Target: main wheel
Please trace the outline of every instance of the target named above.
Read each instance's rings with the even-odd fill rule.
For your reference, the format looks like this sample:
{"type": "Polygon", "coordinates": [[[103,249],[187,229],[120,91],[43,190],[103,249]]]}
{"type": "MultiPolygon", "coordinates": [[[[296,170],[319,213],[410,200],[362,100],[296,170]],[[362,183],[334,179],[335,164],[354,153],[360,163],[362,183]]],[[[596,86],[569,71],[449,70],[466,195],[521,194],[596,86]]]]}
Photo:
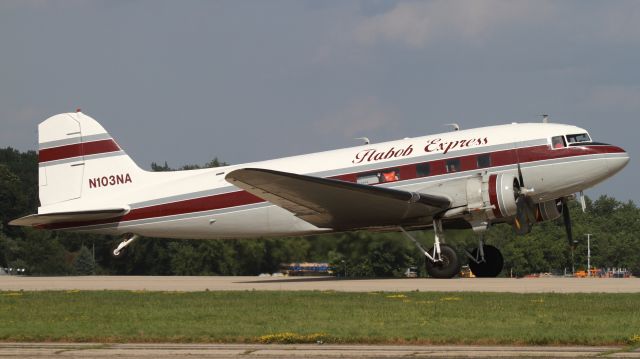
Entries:
{"type": "MultiPolygon", "coordinates": [[[[497,277],[503,269],[503,257],[500,251],[496,247],[489,245],[484,245],[483,247],[485,262],[477,263],[473,261],[469,261],[469,267],[470,269],[476,277],[497,277]]],[[[475,248],[471,253],[474,258],[477,258],[479,248],[475,248]]]]}
{"type": "MultiPolygon", "coordinates": [[[[433,262],[426,257],[426,270],[429,275],[434,278],[451,278],[458,274],[459,274],[461,266],[457,254],[453,248],[442,243],[440,246],[442,261],[437,262],[433,262]]],[[[434,253],[432,247],[428,253],[434,253]]]]}

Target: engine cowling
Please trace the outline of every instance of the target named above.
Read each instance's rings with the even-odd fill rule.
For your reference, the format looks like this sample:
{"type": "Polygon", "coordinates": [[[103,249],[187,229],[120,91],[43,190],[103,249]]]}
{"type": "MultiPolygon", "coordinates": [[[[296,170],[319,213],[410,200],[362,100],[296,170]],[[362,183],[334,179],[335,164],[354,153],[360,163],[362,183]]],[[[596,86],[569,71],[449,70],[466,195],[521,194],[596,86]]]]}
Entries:
{"type": "Polygon", "coordinates": [[[563,207],[561,199],[555,199],[557,200],[552,200],[539,203],[536,206],[536,218],[537,222],[541,222],[545,221],[554,220],[558,218],[562,215],[562,209],[563,207]]]}
{"type": "MultiPolygon", "coordinates": [[[[558,219],[562,214],[562,202],[558,200],[551,200],[535,204],[530,198],[521,199],[518,205],[518,200],[520,192],[520,186],[518,178],[515,174],[507,173],[499,174],[483,175],[465,180],[466,188],[465,195],[467,215],[466,220],[475,228],[484,229],[492,220],[499,219],[512,223],[517,226],[517,232],[521,234],[528,233],[534,223],[558,219]]],[[[457,197],[453,193],[452,198],[457,197]]]]}
{"type": "Polygon", "coordinates": [[[517,206],[516,201],[518,190],[520,186],[517,177],[512,174],[502,173],[500,174],[493,174],[489,176],[488,186],[489,202],[492,207],[492,213],[495,218],[505,218],[515,216],[517,212],[517,206]]]}

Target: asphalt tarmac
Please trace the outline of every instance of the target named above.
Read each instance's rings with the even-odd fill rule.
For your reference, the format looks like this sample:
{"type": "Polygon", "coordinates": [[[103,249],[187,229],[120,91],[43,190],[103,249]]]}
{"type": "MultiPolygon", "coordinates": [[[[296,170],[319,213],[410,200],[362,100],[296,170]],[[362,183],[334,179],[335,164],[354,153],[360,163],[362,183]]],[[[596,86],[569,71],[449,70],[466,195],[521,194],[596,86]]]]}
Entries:
{"type": "Polygon", "coordinates": [[[249,290],[290,291],[324,291],[361,292],[381,291],[390,292],[425,291],[452,292],[503,292],[526,293],[640,293],[640,278],[577,278],[551,277],[512,279],[508,278],[473,278],[439,279],[412,278],[402,279],[339,279],[332,277],[228,277],[206,276],[87,276],[65,277],[26,277],[2,275],[0,279],[0,291],[83,290],[137,290],[160,291],[245,291],[249,290]]]}
{"type": "Polygon", "coordinates": [[[551,346],[544,347],[528,346],[394,346],[368,345],[266,345],[244,344],[96,344],[87,343],[77,344],[54,343],[0,343],[0,358],[39,358],[48,357],[97,358],[111,357],[130,358],[252,358],[386,358],[429,357],[466,358],[490,358],[501,357],[538,358],[542,357],[567,358],[601,357],[626,358],[640,358],[640,349],[630,350],[620,347],[601,347],[551,346]]]}

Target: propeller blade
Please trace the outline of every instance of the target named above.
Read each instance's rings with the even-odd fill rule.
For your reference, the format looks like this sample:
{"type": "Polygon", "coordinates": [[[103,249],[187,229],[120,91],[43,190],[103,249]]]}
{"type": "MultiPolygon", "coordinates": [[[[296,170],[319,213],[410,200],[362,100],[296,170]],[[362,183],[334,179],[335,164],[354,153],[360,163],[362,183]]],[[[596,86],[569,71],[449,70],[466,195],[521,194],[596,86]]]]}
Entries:
{"type": "Polygon", "coordinates": [[[533,222],[531,219],[531,214],[530,201],[525,195],[520,195],[516,200],[517,209],[516,211],[516,215],[514,219],[514,228],[517,234],[522,235],[530,233],[532,226],[533,222]]]}
{"type": "Polygon", "coordinates": [[[518,176],[520,187],[525,188],[524,181],[521,169],[520,163],[518,162],[517,164],[518,176]]]}
{"type": "Polygon", "coordinates": [[[570,216],[570,213],[567,201],[568,200],[564,199],[562,201],[562,210],[563,218],[567,236],[567,239],[570,247],[573,247],[574,243],[573,244],[572,224],[570,216]]]}

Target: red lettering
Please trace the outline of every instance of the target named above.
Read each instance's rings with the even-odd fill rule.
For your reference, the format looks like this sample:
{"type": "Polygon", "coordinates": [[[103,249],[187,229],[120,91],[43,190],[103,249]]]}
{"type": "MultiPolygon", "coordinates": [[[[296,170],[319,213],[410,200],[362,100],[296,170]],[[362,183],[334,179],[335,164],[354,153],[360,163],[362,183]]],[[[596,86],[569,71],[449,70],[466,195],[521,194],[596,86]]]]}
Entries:
{"type": "Polygon", "coordinates": [[[448,142],[440,142],[443,141],[439,138],[430,140],[423,150],[426,152],[432,152],[441,151],[445,154],[454,149],[459,148],[488,144],[488,138],[487,137],[483,138],[476,138],[457,140],[452,141],[448,142]]]}
{"type": "Polygon", "coordinates": [[[377,161],[384,160],[406,156],[410,155],[414,151],[411,143],[407,148],[403,149],[402,148],[398,149],[392,147],[383,152],[379,152],[374,149],[369,149],[363,150],[357,153],[351,163],[357,164],[365,162],[377,161]]]}
{"type": "Polygon", "coordinates": [[[459,141],[453,141],[448,143],[446,148],[443,153],[444,154],[449,153],[447,152],[451,149],[457,148],[456,147],[459,143],[459,141]]]}
{"type": "Polygon", "coordinates": [[[437,138],[439,139],[434,139],[424,148],[425,152],[432,152],[436,150],[436,148],[429,148],[432,146],[436,146],[439,141],[441,141],[441,139],[437,138]]]}
{"type": "MultiPolygon", "coordinates": [[[[357,164],[357,163],[361,163],[364,161],[368,154],[375,151],[374,149],[367,149],[362,151],[357,154],[356,155],[354,160],[352,160],[352,163],[357,164]]],[[[128,173],[127,176],[128,178],[128,173]]]]}
{"type": "Polygon", "coordinates": [[[124,174],[113,175],[94,178],[89,180],[89,188],[96,188],[116,185],[130,183],[132,183],[132,179],[129,173],[124,174]]]}
{"type": "Polygon", "coordinates": [[[391,147],[384,156],[384,159],[388,159],[394,156],[395,155],[394,148],[395,147],[391,147]]]}

